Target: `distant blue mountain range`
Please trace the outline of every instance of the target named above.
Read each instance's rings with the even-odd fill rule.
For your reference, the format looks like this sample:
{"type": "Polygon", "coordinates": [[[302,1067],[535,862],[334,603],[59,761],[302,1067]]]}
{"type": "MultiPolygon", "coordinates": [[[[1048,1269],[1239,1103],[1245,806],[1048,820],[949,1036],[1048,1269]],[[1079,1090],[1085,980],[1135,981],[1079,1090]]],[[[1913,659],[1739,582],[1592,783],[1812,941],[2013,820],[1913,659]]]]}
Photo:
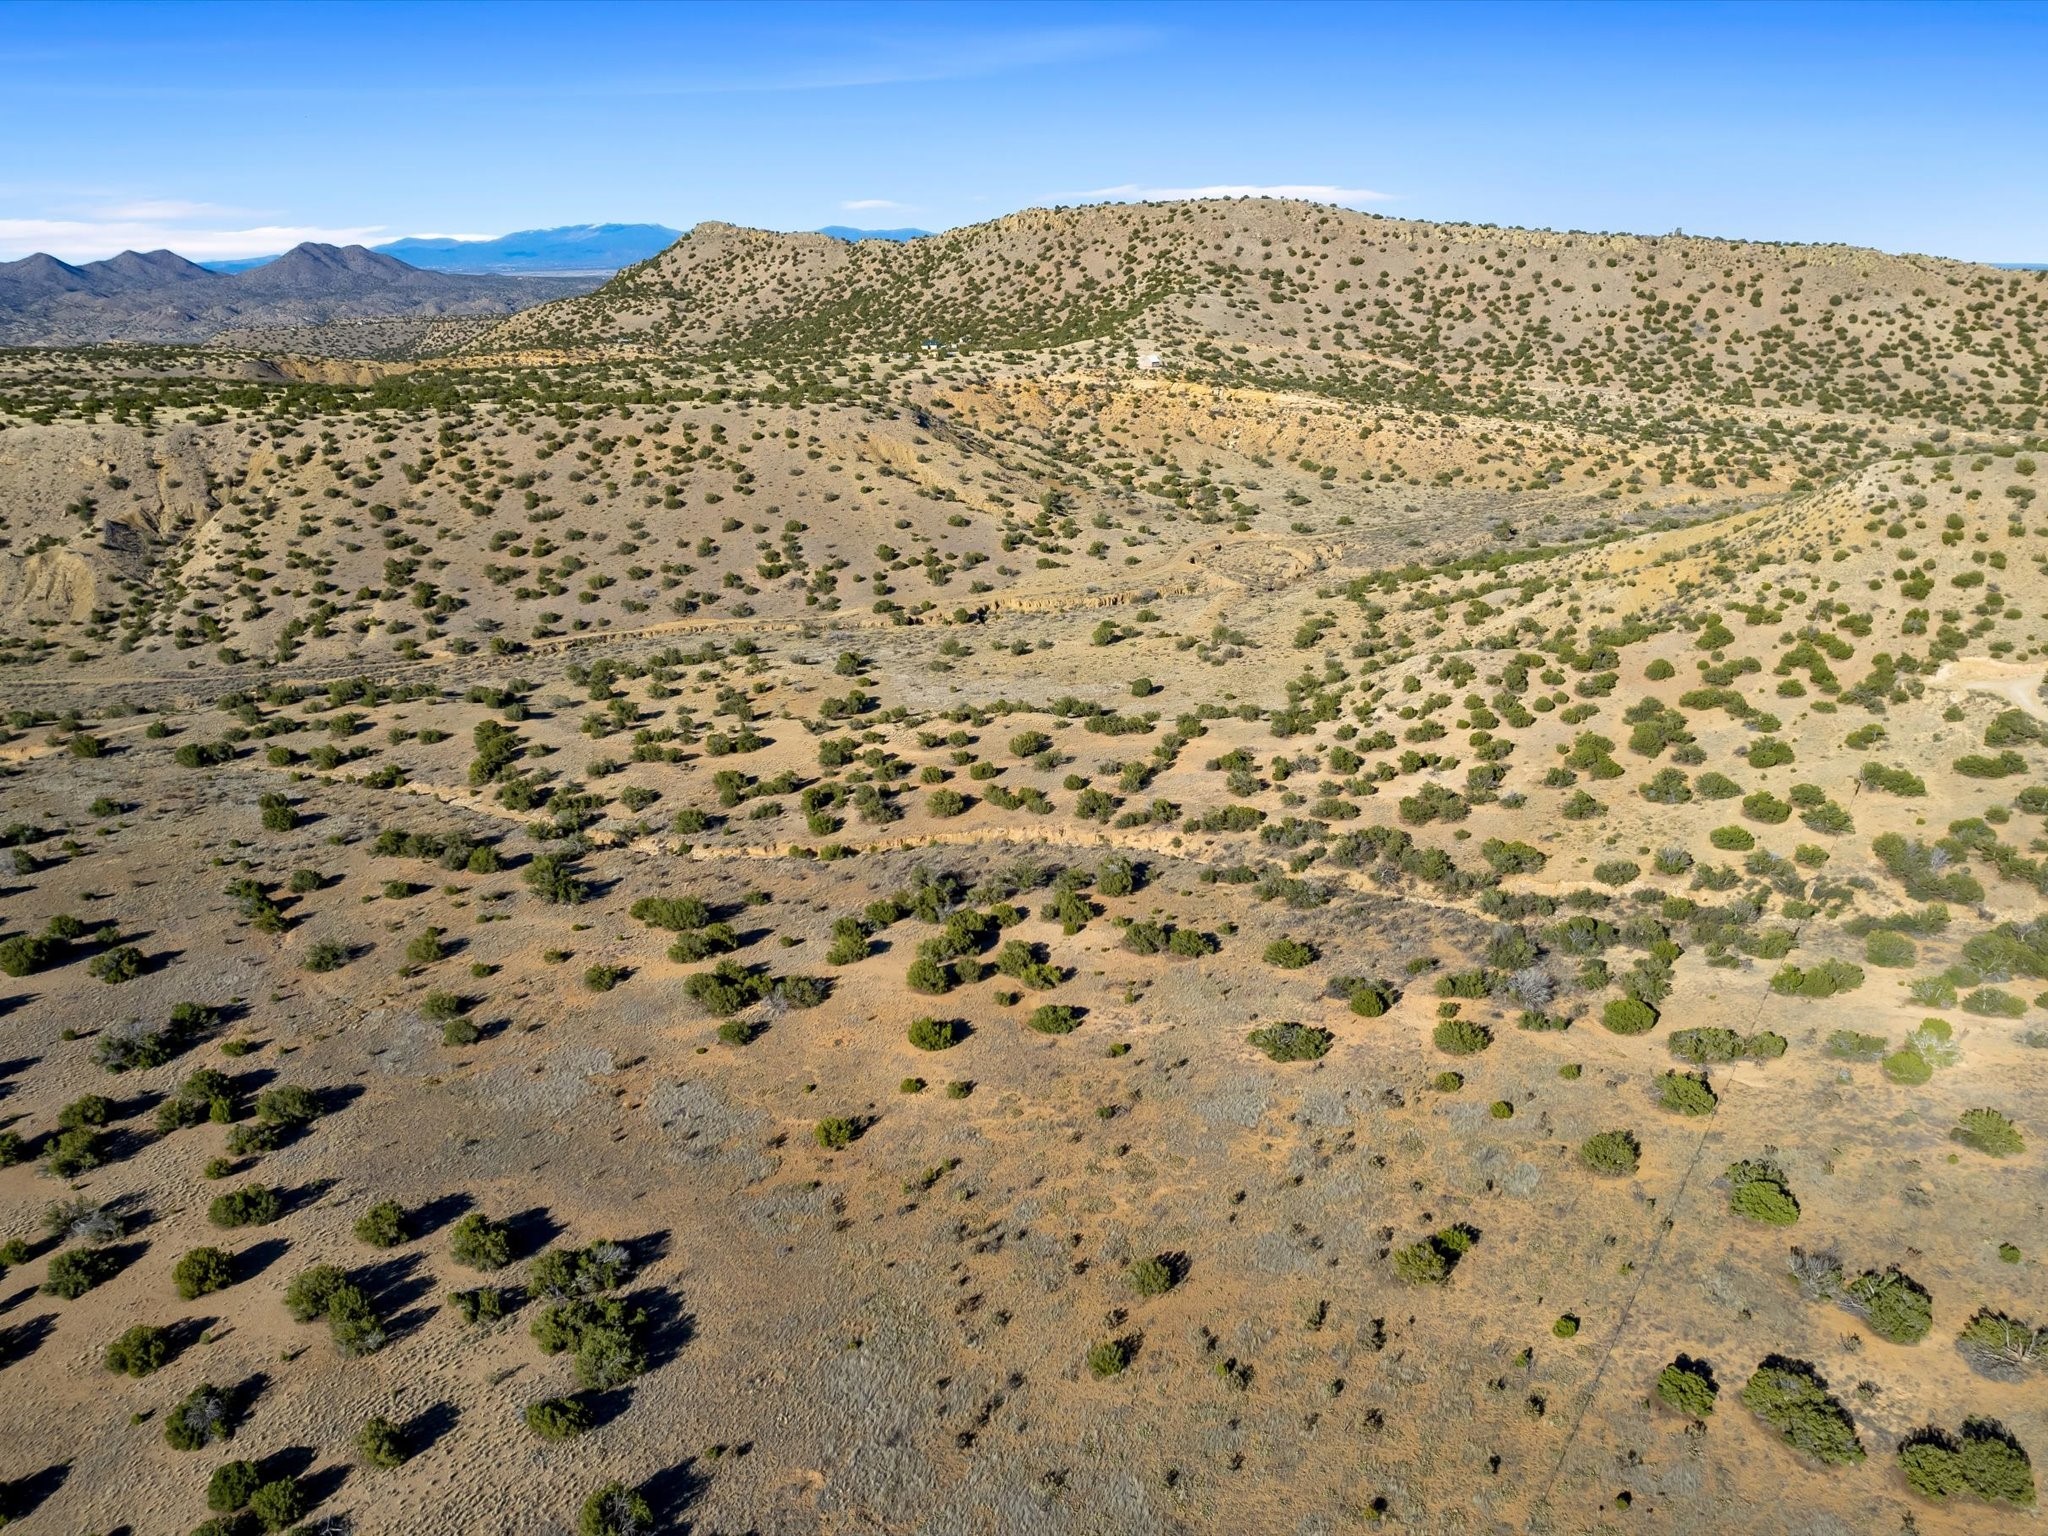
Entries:
{"type": "Polygon", "coordinates": [[[517,232],[482,241],[435,238],[406,238],[373,248],[410,264],[431,270],[479,272],[613,272],[651,257],[679,239],[681,231],[657,224],[594,224],[517,232]]]}
{"type": "MultiPolygon", "coordinates": [[[[483,240],[425,237],[409,237],[370,248],[423,270],[477,274],[608,274],[652,257],[680,238],[681,231],[657,224],[592,224],[523,231],[483,240]]],[[[276,257],[257,258],[204,264],[218,272],[242,271],[266,265],[276,257]]]]}
{"type": "MultiPolygon", "coordinates": [[[[369,248],[424,270],[455,273],[517,275],[609,274],[653,257],[681,237],[681,231],[657,224],[589,224],[520,231],[490,239],[470,240],[441,237],[409,237],[369,248]]],[[[876,240],[909,241],[931,233],[920,229],[868,230],[832,225],[817,232],[846,241],[876,240]]],[[[277,259],[275,255],[201,264],[213,272],[230,273],[256,269],[277,259]]]]}
{"type": "Polygon", "coordinates": [[[883,230],[860,229],[844,226],[826,226],[816,232],[846,241],[883,240],[902,242],[927,237],[932,232],[914,228],[883,230]]]}

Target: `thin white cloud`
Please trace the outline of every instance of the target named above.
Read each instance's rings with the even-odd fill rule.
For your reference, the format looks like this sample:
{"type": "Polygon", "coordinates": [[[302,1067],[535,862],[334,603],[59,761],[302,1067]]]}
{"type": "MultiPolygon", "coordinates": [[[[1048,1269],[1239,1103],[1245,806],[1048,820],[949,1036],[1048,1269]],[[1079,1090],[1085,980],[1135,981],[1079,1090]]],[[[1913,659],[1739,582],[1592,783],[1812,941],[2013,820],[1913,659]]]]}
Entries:
{"type": "Polygon", "coordinates": [[[421,240],[439,240],[461,242],[487,242],[501,238],[496,234],[470,233],[414,232],[397,238],[421,240]]]}
{"type": "Polygon", "coordinates": [[[881,198],[863,198],[843,201],[840,206],[844,211],[909,211],[911,206],[897,201],[881,198]]]}
{"type": "Polygon", "coordinates": [[[1126,184],[1093,190],[1084,196],[1119,201],[1163,201],[1252,197],[1291,199],[1346,205],[1393,200],[1394,194],[1367,189],[1347,188],[1324,184],[1221,184],[1192,187],[1159,187],[1126,184]]]}
{"type": "Polygon", "coordinates": [[[386,226],[337,227],[269,225],[235,228],[192,226],[165,219],[121,218],[80,219],[0,218],[0,259],[15,259],[41,251],[71,262],[102,259],[126,250],[149,251],[166,247],[192,260],[226,260],[279,253],[305,241],[342,245],[366,242],[386,235],[386,226]]]}
{"type": "Polygon", "coordinates": [[[86,218],[136,222],[167,221],[181,222],[202,219],[248,218],[254,211],[210,203],[169,199],[146,199],[99,207],[71,209],[86,218]]]}

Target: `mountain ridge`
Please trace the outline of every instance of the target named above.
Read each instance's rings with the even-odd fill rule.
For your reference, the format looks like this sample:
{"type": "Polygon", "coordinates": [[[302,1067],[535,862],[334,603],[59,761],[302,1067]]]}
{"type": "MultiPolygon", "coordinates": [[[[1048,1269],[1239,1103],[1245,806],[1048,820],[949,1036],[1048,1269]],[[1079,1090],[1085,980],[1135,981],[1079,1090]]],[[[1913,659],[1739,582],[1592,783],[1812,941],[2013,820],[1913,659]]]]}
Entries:
{"type": "Polygon", "coordinates": [[[2000,382],[2048,306],[2048,275],[1851,247],[1518,229],[1399,220],[1301,201],[1241,199],[1029,209],[908,243],[842,241],[701,222],[665,252],[586,295],[552,302],[506,320],[472,346],[476,353],[546,347],[581,357],[745,359],[766,367],[809,367],[843,357],[1083,348],[1133,364],[1144,355],[1216,380],[1304,384],[1362,399],[1487,400],[1527,413],[1597,406],[1634,415],[1651,399],[1740,413],[1777,408],[1942,421],[1965,409],[2015,421],[2040,408],[2034,364],[2020,360],[2023,388],[2000,382]]]}
{"type": "MultiPolygon", "coordinates": [[[[424,270],[463,273],[518,275],[611,274],[654,257],[681,238],[685,231],[654,223],[596,223],[521,230],[494,237],[411,236],[366,247],[379,254],[394,256],[424,270]]],[[[868,229],[832,224],[815,232],[844,241],[884,240],[901,242],[928,236],[932,232],[916,228],[868,229]]],[[[208,270],[225,273],[252,270],[278,260],[275,255],[201,264],[208,270]]]]}
{"type": "Polygon", "coordinates": [[[418,316],[502,314],[590,286],[576,279],[452,274],[427,271],[358,245],[343,247],[305,241],[269,263],[236,272],[213,272],[167,250],[122,253],[112,258],[74,266],[40,253],[0,265],[0,346],[74,345],[121,341],[200,341],[232,327],[326,324],[341,320],[418,316]]]}
{"type": "Polygon", "coordinates": [[[652,257],[679,237],[681,232],[664,225],[644,223],[596,223],[517,231],[484,240],[467,240],[448,237],[408,237],[375,245],[372,249],[431,271],[524,274],[610,273],[652,257]]]}

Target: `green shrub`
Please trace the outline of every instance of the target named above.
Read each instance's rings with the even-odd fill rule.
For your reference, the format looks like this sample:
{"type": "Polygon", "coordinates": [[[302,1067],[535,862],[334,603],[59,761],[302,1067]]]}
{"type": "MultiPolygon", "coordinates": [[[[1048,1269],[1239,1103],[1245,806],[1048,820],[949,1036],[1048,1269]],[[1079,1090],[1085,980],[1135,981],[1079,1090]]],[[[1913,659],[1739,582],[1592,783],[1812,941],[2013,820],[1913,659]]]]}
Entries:
{"type": "Polygon", "coordinates": [[[631,1264],[626,1248],[609,1240],[582,1247],[554,1247],[537,1257],[528,1273],[528,1291],[560,1299],[586,1297],[615,1289],[630,1278],[631,1264]]]}
{"type": "MultiPolygon", "coordinates": [[[[1959,1334],[1956,1346],[1973,1368],[1997,1380],[2022,1381],[2048,1363],[2048,1327],[2039,1327],[1984,1307],[1970,1318],[1959,1334]]],[[[2013,1249],[2014,1257],[2006,1262],[2018,1262],[2018,1249],[2013,1249]]]]}
{"type": "Polygon", "coordinates": [[[1705,1363],[1680,1354],[1658,1374],[1654,1389],[1656,1397],[1667,1406],[1697,1420],[1703,1420],[1712,1414],[1718,1395],[1718,1387],[1709,1368],[1705,1363]]]}
{"type": "Polygon", "coordinates": [[[1432,1038],[1436,1047],[1451,1055],[1471,1055],[1486,1050],[1492,1043],[1492,1034],[1485,1026],[1459,1017],[1439,1019],[1434,1028],[1432,1038]]]}
{"type": "Polygon", "coordinates": [[[288,1287],[284,1299],[288,1310],[295,1320],[302,1322],[312,1321],[326,1315],[331,1299],[348,1281],[347,1273],[336,1265],[323,1264],[310,1267],[295,1277],[288,1287]]]}
{"type": "Polygon", "coordinates": [[[1132,1289],[1142,1296],[1152,1297],[1162,1295],[1171,1290],[1176,1282],[1175,1267],[1164,1258],[1156,1256],[1135,1261],[1126,1271],[1126,1280],[1132,1289]]]}
{"type": "Polygon", "coordinates": [[[1657,1010],[1648,1003],[1634,996],[1624,996],[1609,1000],[1602,1010],[1602,1025],[1614,1034],[1629,1036],[1646,1033],[1655,1026],[1659,1017],[1657,1010]]]}
{"type": "Polygon", "coordinates": [[[208,1068],[201,1068],[189,1074],[177,1090],[158,1105],[155,1118],[157,1129],[164,1134],[186,1127],[211,1121],[222,1123],[233,1120],[237,1113],[236,1096],[233,1084],[223,1072],[208,1068]]]}
{"type": "Polygon", "coordinates": [[[297,1524],[308,1511],[309,1500],[300,1483],[294,1478],[284,1477],[265,1484],[251,1496],[249,1508],[268,1532],[282,1532],[297,1524]]]}
{"type": "Polygon", "coordinates": [[[1668,1071],[1659,1078],[1659,1101],[1662,1107],[1690,1116],[1703,1116],[1713,1113],[1719,1101],[1705,1074],[1668,1071]]]}
{"type": "Polygon", "coordinates": [[[174,1284],[181,1298],[191,1300],[223,1290],[235,1282],[234,1268],[230,1256],[218,1248],[202,1247],[188,1252],[179,1259],[173,1269],[174,1284]]]}
{"type": "Polygon", "coordinates": [[[1983,1017],[2021,1018],[2027,1012],[2027,1004],[2021,997],[1997,987],[1986,986],[1971,991],[1960,1000],[1964,1012],[1983,1017]]]}
{"type": "Polygon", "coordinates": [[[954,1021],[921,1017],[914,1020],[908,1028],[908,1041],[913,1047],[926,1051],[940,1051],[953,1047],[959,1040],[958,1027],[954,1021]]]}
{"type": "Polygon", "coordinates": [[[447,1020],[442,1030],[442,1043],[447,1047],[461,1048],[476,1044],[482,1037],[482,1031],[476,1023],[467,1017],[459,1016],[447,1020]]]}
{"type": "Polygon", "coordinates": [[[48,1262],[41,1292],[67,1300],[76,1300],[110,1277],[115,1269],[115,1258],[102,1250],[91,1248],[74,1248],[57,1253],[48,1262]]]}
{"type": "Polygon", "coordinates": [[[511,1235],[509,1227],[489,1219],[480,1212],[469,1212],[457,1221],[450,1233],[450,1252],[455,1261],[473,1269],[487,1272],[501,1269],[511,1261],[511,1235]]]}
{"type": "Polygon", "coordinates": [[[588,895],[588,886],[576,875],[574,855],[564,851],[552,851],[535,855],[529,862],[523,874],[524,881],[542,902],[554,905],[574,905],[582,903],[588,895]]]}
{"type": "Polygon", "coordinates": [[[311,1124],[321,1113],[320,1101],[310,1090],[298,1085],[280,1085],[263,1091],[256,1101],[256,1113],[261,1120],[280,1127],[296,1128],[311,1124]]]}
{"type": "Polygon", "coordinates": [[[1391,1001],[1386,989],[1374,984],[1365,984],[1353,988],[1349,994],[1349,1005],[1352,1012],[1360,1017],[1371,1018],[1381,1017],[1388,1011],[1391,1001]]]}
{"type": "Polygon", "coordinates": [[[1985,1107],[1964,1111],[1950,1135],[1952,1140],[1993,1157],[2015,1156],[2024,1151],[2024,1142],[2013,1122],[1999,1112],[1985,1107]]]}
{"type": "Polygon", "coordinates": [[[354,1225],[354,1234],[359,1241],[376,1248],[389,1248],[401,1245],[410,1238],[405,1210],[396,1202],[387,1200],[373,1205],[354,1225]]]}
{"type": "Polygon", "coordinates": [[[826,963],[837,966],[856,964],[872,953],[871,932],[861,918],[848,916],[836,920],[833,929],[833,943],[826,956],[826,963]]]}
{"type": "Polygon", "coordinates": [[[1623,1128],[1598,1133],[1588,1138],[1579,1149],[1580,1162],[1590,1171],[1607,1176],[1625,1176],[1634,1174],[1638,1170],[1640,1159],[1640,1145],[1633,1133],[1623,1128]]]}
{"type": "Polygon", "coordinates": [[[679,898],[649,897],[636,900],[629,910],[632,917],[650,926],[678,932],[702,928],[711,922],[714,915],[710,907],[694,895],[679,898]]]}
{"type": "Polygon", "coordinates": [[[252,1497],[263,1484],[262,1476],[254,1463],[246,1460],[231,1460],[216,1467],[209,1482],[207,1493],[207,1508],[223,1513],[230,1513],[247,1508],[252,1497]]]}
{"type": "Polygon", "coordinates": [[[1593,878],[1603,884],[1618,887],[1628,886],[1641,876],[1641,866],[1628,858],[1600,862],[1593,869],[1593,878]]]}
{"type": "Polygon", "coordinates": [[[589,1429],[593,1421],[590,1411],[579,1397],[570,1396],[544,1399],[528,1404],[523,1414],[529,1430],[544,1440],[561,1441],[580,1435],[589,1429]]]}
{"type": "Polygon", "coordinates": [[[1061,1035],[1070,1033],[1078,1026],[1084,1010],[1075,1005],[1061,1004],[1045,1004],[1036,1008],[1027,1021],[1030,1028],[1042,1034],[1061,1035]]]}
{"type": "Polygon", "coordinates": [[[1414,1285],[1441,1284],[1447,1281],[1452,1267],[1445,1255],[1440,1252],[1432,1240],[1425,1240],[1396,1249],[1392,1257],[1393,1267],[1397,1276],[1405,1282],[1414,1285]]]}
{"type": "Polygon", "coordinates": [[[1764,1359],[1743,1389],[1739,1397],[1755,1416],[1795,1449],[1827,1465],[1849,1465],[1862,1462],[1866,1455],[1849,1417],[1811,1366],[1774,1355],[1764,1359]]]}
{"type": "Polygon", "coordinates": [[[138,1324],[129,1328],[108,1346],[104,1361],[106,1370],[138,1378],[146,1376],[160,1368],[169,1360],[171,1352],[171,1335],[165,1328],[138,1324]]]}
{"type": "Polygon", "coordinates": [[[1813,967],[1805,969],[1789,963],[1771,977],[1770,986],[1773,992],[1783,995],[1816,999],[1829,997],[1857,989],[1864,983],[1865,975],[1861,967],[1837,960],[1826,960],[1813,967]]]}
{"type": "Polygon", "coordinates": [[[310,972],[321,973],[331,972],[342,967],[349,958],[349,949],[340,942],[325,938],[310,945],[301,963],[303,968],[310,972]]]}
{"type": "Polygon", "coordinates": [[[1406,1283],[1419,1285],[1445,1283],[1462,1259],[1478,1241],[1479,1234],[1471,1227],[1460,1224],[1445,1228],[1416,1243],[1395,1250],[1391,1258],[1396,1275],[1406,1283]]]}
{"type": "Polygon", "coordinates": [[[1958,1435],[1952,1436],[1936,1428],[1925,1429],[1902,1443],[1899,1454],[1901,1470],[1910,1488],[1935,1502],[1965,1494],[1987,1503],[2002,1503],[2021,1508],[2033,1506],[2037,1496],[2029,1458],[2017,1441],[1998,1421],[1975,1417],[1965,1420],[1958,1435]]]}
{"type": "Polygon", "coordinates": [[[841,1150],[851,1145],[858,1135],[858,1128],[852,1120],[844,1117],[829,1117],[818,1122],[814,1128],[814,1138],[819,1146],[829,1151],[841,1150]]]}
{"type": "Polygon", "coordinates": [[[1781,824],[1790,819],[1793,807],[1788,803],[1779,799],[1766,790],[1760,790],[1745,797],[1742,802],[1742,809],[1745,816],[1752,820],[1769,825],[1781,824]]]}
{"type": "Polygon", "coordinates": [[[1090,1373],[1098,1379],[1105,1379],[1122,1373],[1129,1365],[1132,1355],[1131,1345],[1123,1339],[1112,1339],[1096,1343],[1087,1351],[1086,1362],[1090,1373]]]}
{"type": "Polygon", "coordinates": [[[385,1416],[375,1415],[365,1422],[356,1439],[356,1451],[365,1464],[382,1469],[391,1469],[403,1464],[411,1453],[402,1429],[385,1416]]]}
{"type": "Polygon", "coordinates": [[[546,1354],[573,1353],[579,1380],[587,1389],[600,1390],[618,1386],[645,1371],[647,1363],[640,1341],[640,1331],[648,1321],[646,1311],[618,1297],[598,1296],[572,1299],[546,1309],[530,1326],[532,1336],[546,1354]]]}
{"type": "Polygon", "coordinates": [[[831,995],[831,984],[822,977],[775,977],[774,993],[787,1008],[816,1008],[831,995]]]}
{"type": "Polygon", "coordinates": [[[1740,1215],[1772,1225],[1789,1226],[1798,1220],[1801,1208],[1790,1190],[1783,1170],[1773,1162],[1759,1159],[1742,1161],[1730,1165],[1723,1175],[1730,1187],[1729,1202],[1731,1210],[1740,1215]]]}
{"type": "Polygon", "coordinates": [[[1929,1082],[1934,1070],[1918,1051],[1908,1047],[1891,1053],[1883,1057],[1882,1066],[1888,1078],[1903,1085],[1916,1086],[1929,1082]]]}
{"type": "Polygon", "coordinates": [[[1877,1336],[1898,1344],[1914,1344],[1927,1335],[1932,1326],[1932,1298],[1924,1288],[1893,1266],[1883,1271],[1867,1271],[1845,1286],[1837,1299],[1847,1309],[1864,1317],[1877,1336]]]}
{"type": "Polygon", "coordinates": [[[609,1390],[643,1374],[648,1364],[638,1338],[638,1330],[645,1318],[644,1312],[627,1310],[621,1302],[609,1301],[577,1304],[602,1311],[607,1315],[582,1329],[575,1351],[576,1374],[581,1385],[590,1390],[609,1390]]]}
{"type": "Polygon", "coordinates": [[[1576,788],[1556,812],[1569,821],[1594,821],[1607,814],[1609,808],[1596,801],[1581,788],[1576,788]]]}
{"type": "Polygon", "coordinates": [[[730,959],[724,959],[710,970],[692,974],[685,983],[684,990],[688,996],[709,1014],[721,1017],[729,1016],[766,998],[772,989],[772,983],[766,975],[741,965],[730,959]]]}
{"type": "Polygon", "coordinates": [[[58,1117],[58,1125],[64,1129],[105,1126],[113,1117],[113,1104],[104,1095],[88,1094],[62,1107],[58,1117]]]}
{"type": "Polygon", "coordinates": [[[209,1219],[214,1225],[226,1228],[266,1225],[276,1220],[283,1213],[282,1201],[275,1191],[265,1186],[252,1184],[215,1198],[209,1206],[209,1219]]]}
{"type": "Polygon", "coordinates": [[[65,950],[64,944],[47,937],[22,934],[0,941],[0,970],[11,977],[20,978],[37,973],[59,962],[65,950]]]}
{"type": "Polygon", "coordinates": [[[712,922],[701,928],[679,933],[666,952],[669,959],[680,964],[694,964],[739,947],[739,937],[735,929],[727,922],[712,922]]]}
{"type": "Polygon", "coordinates": [[[1504,875],[1539,872],[1547,862],[1548,856],[1536,847],[1524,842],[1504,842],[1498,839],[1488,839],[1481,847],[1481,854],[1496,873],[1504,875]]]}
{"type": "Polygon", "coordinates": [[[1255,1029],[1248,1034],[1246,1040],[1276,1062],[1282,1062],[1318,1059],[1327,1054],[1335,1039],[1330,1031],[1293,1022],[1283,1022],[1255,1029]]]}
{"type": "Polygon", "coordinates": [[[331,1335],[339,1351],[346,1357],[354,1358],[376,1353],[388,1340],[388,1333],[368,1294],[352,1282],[338,1287],[328,1301],[326,1313],[331,1335]]]}
{"type": "Polygon", "coordinates": [[[1284,969],[1297,969],[1306,967],[1318,959],[1318,953],[1312,945],[1286,938],[1271,941],[1263,951],[1263,958],[1267,964],[1284,969]]]}
{"type": "Polygon", "coordinates": [[[198,1451],[215,1442],[231,1438],[235,1428],[231,1404],[225,1393],[203,1381],[166,1414],[164,1432],[166,1442],[175,1450],[198,1451]]]}
{"type": "Polygon", "coordinates": [[[258,1122],[234,1126],[230,1131],[227,1140],[227,1150],[232,1157],[259,1155],[274,1150],[281,1144],[282,1134],[279,1127],[258,1122]]]}
{"type": "Polygon", "coordinates": [[[106,1161],[107,1152],[105,1140],[99,1132],[89,1127],[79,1127],[61,1132],[50,1140],[43,1153],[44,1168],[52,1177],[69,1180],[99,1167],[106,1161]]]}
{"type": "Polygon", "coordinates": [[[1713,829],[1709,834],[1709,841],[1714,848],[1725,851],[1747,851],[1755,847],[1755,836],[1743,828],[1733,824],[1713,829]]]}
{"type": "Polygon", "coordinates": [[[1994,779],[2027,772],[2027,759],[2019,753],[2008,750],[1993,756],[1981,754],[1970,754],[1957,758],[1953,764],[1954,771],[1964,777],[1979,779],[1994,779]]]}
{"type": "Polygon", "coordinates": [[[652,1509],[646,1498],[637,1490],[619,1481],[613,1481],[594,1491],[584,1502],[579,1515],[578,1536],[644,1536],[655,1529],[652,1509]]]}
{"type": "Polygon", "coordinates": [[[430,1022],[447,1024],[461,1019],[470,1007],[463,997],[453,992],[444,990],[432,990],[425,994],[418,1009],[422,1017],[430,1022]]]}
{"type": "Polygon", "coordinates": [[[1783,1055],[1787,1047],[1784,1037],[1768,1032],[1745,1037],[1731,1030],[1713,1026],[1703,1026],[1675,1032],[1668,1042],[1672,1054],[1696,1065],[1722,1064],[1744,1059],[1772,1060],[1783,1055]]]}
{"type": "Polygon", "coordinates": [[[1904,797],[1924,797],[1927,791],[1925,782],[1918,776],[1902,768],[1889,768],[1874,761],[1865,762],[1860,774],[1861,781],[1868,787],[1904,797]]]}
{"type": "Polygon", "coordinates": [[[118,984],[140,977],[147,969],[147,961],[140,951],[132,946],[120,946],[101,953],[88,963],[87,970],[94,978],[109,984],[118,984]]]}
{"type": "Polygon", "coordinates": [[[1871,966],[1883,968],[1909,968],[1915,963],[1917,956],[1916,946],[1905,934],[1891,931],[1878,931],[1870,934],[1866,941],[1865,962],[1871,966]]]}
{"type": "Polygon", "coordinates": [[[508,1308],[506,1293],[498,1288],[488,1286],[448,1293],[448,1301],[468,1325],[498,1321],[506,1315],[508,1308]]]}

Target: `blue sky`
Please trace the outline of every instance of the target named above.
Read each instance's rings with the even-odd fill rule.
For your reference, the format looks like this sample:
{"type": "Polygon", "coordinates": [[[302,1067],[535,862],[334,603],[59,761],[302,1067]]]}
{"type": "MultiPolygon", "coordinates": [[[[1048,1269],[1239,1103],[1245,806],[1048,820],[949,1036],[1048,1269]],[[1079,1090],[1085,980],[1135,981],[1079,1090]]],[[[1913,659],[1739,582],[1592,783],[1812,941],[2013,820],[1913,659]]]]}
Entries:
{"type": "Polygon", "coordinates": [[[949,227],[1033,205],[1225,188],[1286,188],[1394,215],[1528,225],[1854,243],[1988,260],[2048,260],[2048,5],[989,5],[159,5],[8,5],[0,46],[0,259],[44,249],[73,260],[163,244],[201,260],[276,251],[300,238],[374,241],[600,221],[949,227]]]}

